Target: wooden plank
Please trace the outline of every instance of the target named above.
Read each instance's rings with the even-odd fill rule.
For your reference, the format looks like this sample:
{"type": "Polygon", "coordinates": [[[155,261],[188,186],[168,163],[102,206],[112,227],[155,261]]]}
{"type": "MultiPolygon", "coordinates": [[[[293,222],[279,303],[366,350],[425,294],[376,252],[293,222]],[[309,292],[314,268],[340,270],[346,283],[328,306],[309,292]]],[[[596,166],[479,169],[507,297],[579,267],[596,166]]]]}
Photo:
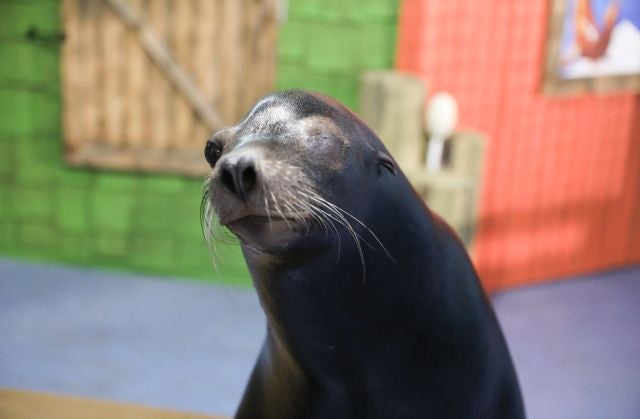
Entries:
{"type": "MultiPolygon", "coordinates": [[[[193,73],[193,68],[191,56],[192,28],[193,23],[191,13],[193,2],[192,0],[174,0],[173,7],[173,30],[171,44],[175,59],[181,66],[189,78],[193,73]]],[[[170,145],[176,148],[188,143],[193,134],[194,122],[192,110],[188,101],[184,96],[177,94],[174,98],[174,103],[173,118],[174,123],[170,141],[170,145]]]]}
{"type": "MultiPolygon", "coordinates": [[[[156,149],[166,149],[169,142],[170,124],[172,120],[171,116],[170,101],[173,98],[172,87],[158,66],[154,63],[150,63],[149,70],[149,77],[148,90],[146,93],[148,97],[148,116],[150,135],[150,147],[156,149]]],[[[148,15],[149,22],[151,29],[162,42],[167,43],[167,30],[170,17],[168,12],[170,0],[154,0],[149,2],[148,15]]]]}
{"type": "Polygon", "coordinates": [[[119,19],[112,11],[107,9],[105,13],[101,13],[103,31],[102,44],[102,56],[104,96],[103,108],[105,120],[104,135],[105,141],[112,145],[119,145],[124,143],[123,119],[125,112],[125,105],[123,98],[126,69],[124,65],[122,51],[124,43],[125,30],[119,19]]]}
{"type": "Polygon", "coordinates": [[[225,41],[221,53],[221,63],[222,101],[224,104],[224,119],[235,123],[239,117],[238,104],[238,98],[236,88],[240,70],[238,57],[241,55],[237,53],[241,42],[240,33],[241,28],[242,4],[244,0],[224,0],[223,13],[221,23],[222,36],[225,41]]]}
{"type": "Polygon", "coordinates": [[[63,63],[62,72],[62,82],[65,93],[63,96],[63,105],[64,109],[63,118],[63,127],[67,152],[72,153],[80,147],[83,142],[82,127],[77,119],[77,115],[80,108],[80,97],[78,93],[79,88],[78,86],[80,69],[77,63],[80,36],[79,35],[78,0],[63,0],[61,7],[63,24],[65,28],[66,38],[62,48],[63,63]]]}
{"type": "MultiPolygon", "coordinates": [[[[218,84],[216,79],[215,40],[217,31],[216,18],[216,2],[209,0],[197,0],[192,10],[192,14],[191,18],[193,22],[200,22],[194,28],[193,52],[192,55],[194,64],[193,67],[196,82],[199,87],[208,100],[209,104],[215,108],[215,98],[217,95],[218,84]]],[[[186,143],[187,148],[196,150],[202,148],[211,131],[203,124],[199,120],[194,121],[195,127],[192,137],[186,143]]]]}
{"type": "Polygon", "coordinates": [[[123,419],[216,419],[216,417],[197,414],[166,410],[121,403],[115,403],[82,398],[8,389],[0,389],[0,419],[32,419],[36,418],[47,419],[110,419],[114,418],[123,419]]]}
{"type": "Polygon", "coordinates": [[[91,78],[91,93],[92,109],[90,112],[92,123],[95,124],[95,132],[93,137],[85,137],[84,141],[90,143],[104,141],[106,137],[106,133],[105,82],[104,84],[106,70],[104,63],[104,52],[102,46],[104,44],[103,37],[104,39],[103,15],[109,12],[106,8],[103,0],[93,0],[94,14],[92,25],[92,40],[91,67],[90,71],[94,74],[91,78]]]}
{"type": "MultiPolygon", "coordinates": [[[[147,74],[147,58],[138,41],[135,32],[129,31],[126,35],[126,51],[127,61],[126,82],[127,88],[125,93],[126,101],[129,105],[126,115],[125,122],[125,139],[127,144],[133,147],[140,147],[144,145],[147,136],[145,127],[148,126],[145,113],[146,108],[147,74]]],[[[140,16],[145,16],[145,7],[144,0],[128,0],[128,3],[131,8],[132,12],[140,16]]]]}
{"type": "Polygon", "coordinates": [[[240,115],[250,108],[257,99],[265,94],[272,88],[275,70],[275,46],[277,27],[277,3],[273,0],[263,0],[259,1],[245,0],[243,16],[243,27],[241,31],[241,44],[239,51],[242,56],[242,63],[251,63],[251,65],[241,65],[243,73],[239,78],[244,81],[237,86],[237,94],[241,99],[238,111],[240,115]]]}
{"type": "MultiPolygon", "coordinates": [[[[253,90],[256,83],[256,77],[247,77],[248,73],[259,73],[261,68],[261,64],[258,57],[252,57],[252,52],[255,40],[254,31],[256,28],[256,18],[260,4],[250,0],[242,0],[243,6],[243,14],[240,20],[240,26],[238,56],[239,66],[241,73],[237,76],[245,83],[236,83],[236,95],[239,99],[237,112],[240,114],[242,110],[248,108],[249,99],[246,94],[253,90]],[[257,71],[251,71],[244,63],[251,62],[257,71]]],[[[257,77],[261,77],[257,74],[257,77]]]]}
{"type": "Polygon", "coordinates": [[[260,84],[257,88],[256,95],[261,96],[269,92],[274,87],[276,76],[276,55],[278,27],[278,16],[280,4],[278,0],[264,0],[267,4],[267,13],[265,24],[265,28],[261,33],[257,34],[260,40],[258,54],[264,62],[264,70],[260,73],[264,76],[260,80],[260,84]]]}
{"type": "Polygon", "coordinates": [[[98,64],[95,51],[96,31],[95,25],[96,21],[96,16],[100,6],[99,0],[85,0],[78,3],[78,47],[77,54],[75,58],[75,64],[78,71],[77,78],[77,85],[78,89],[77,94],[79,98],[80,107],[75,114],[76,123],[78,123],[83,137],[83,141],[95,141],[98,137],[98,127],[97,123],[98,119],[98,104],[95,99],[94,88],[96,84],[96,79],[97,73],[96,68],[98,64]]]}
{"type": "Polygon", "coordinates": [[[238,32],[239,46],[237,54],[239,73],[236,77],[235,83],[236,95],[239,98],[236,111],[237,119],[247,111],[250,106],[246,93],[252,90],[256,82],[256,78],[248,76],[261,71],[261,64],[259,60],[252,56],[253,32],[255,25],[257,11],[262,1],[242,0],[242,13],[238,20],[238,32]]]}
{"type": "MultiPolygon", "coordinates": [[[[223,47],[226,41],[223,36],[222,25],[218,24],[214,33],[214,38],[212,44],[212,69],[216,87],[212,97],[213,103],[216,109],[223,109],[225,107],[223,100],[223,91],[224,81],[222,77],[222,68],[221,64],[223,60],[223,47]]],[[[224,6],[225,0],[215,0],[215,16],[214,18],[216,22],[222,22],[223,18],[224,6]]],[[[224,122],[229,124],[233,121],[226,120],[224,122]]]]}

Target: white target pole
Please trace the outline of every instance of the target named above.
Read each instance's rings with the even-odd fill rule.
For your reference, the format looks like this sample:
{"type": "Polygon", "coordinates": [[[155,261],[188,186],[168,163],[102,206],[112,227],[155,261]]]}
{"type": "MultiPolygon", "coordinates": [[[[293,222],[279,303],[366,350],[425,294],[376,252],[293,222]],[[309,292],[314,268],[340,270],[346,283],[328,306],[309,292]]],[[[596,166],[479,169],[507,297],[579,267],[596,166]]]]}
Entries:
{"type": "Polygon", "coordinates": [[[458,108],[456,100],[451,94],[444,92],[440,92],[433,95],[428,105],[425,117],[425,122],[427,131],[430,135],[426,156],[426,168],[428,172],[435,172],[441,169],[445,142],[453,133],[457,124],[458,118],[458,108]]]}

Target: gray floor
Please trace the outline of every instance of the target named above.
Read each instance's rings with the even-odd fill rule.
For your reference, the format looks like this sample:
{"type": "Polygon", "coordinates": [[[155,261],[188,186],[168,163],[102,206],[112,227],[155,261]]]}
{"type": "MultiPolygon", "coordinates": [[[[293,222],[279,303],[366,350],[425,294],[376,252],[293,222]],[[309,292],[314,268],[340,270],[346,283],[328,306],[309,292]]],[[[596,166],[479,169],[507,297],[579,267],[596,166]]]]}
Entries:
{"type": "MultiPolygon", "coordinates": [[[[0,259],[0,387],[30,389],[77,395],[199,412],[231,415],[238,401],[264,334],[264,319],[255,296],[251,291],[198,283],[22,263],[0,259]]],[[[629,269],[503,293],[494,297],[495,306],[511,347],[522,385],[529,417],[535,419],[640,419],[640,267],[629,269]]]]}

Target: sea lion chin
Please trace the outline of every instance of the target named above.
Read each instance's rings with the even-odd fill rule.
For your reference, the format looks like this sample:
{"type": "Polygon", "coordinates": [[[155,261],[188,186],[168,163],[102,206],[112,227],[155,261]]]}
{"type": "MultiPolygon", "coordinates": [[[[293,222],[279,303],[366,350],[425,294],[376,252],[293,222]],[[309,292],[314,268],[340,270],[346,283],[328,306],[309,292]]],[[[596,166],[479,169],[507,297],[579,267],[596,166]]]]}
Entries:
{"type": "Polygon", "coordinates": [[[276,218],[269,216],[247,216],[228,223],[226,227],[240,239],[243,245],[250,248],[255,251],[277,254],[285,252],[296,244],[298,241],[307,237],[308,231],[305,231],[305,226],[293,219],[280,218],[276,218]]]}
{"type": "Polygon", "coordinates": [[[204,204],[205,231],[217,220],[239,238],[242,250],[267,319],[267,336],[235,417],[239,419],[445,418],[520,419],[525,417],[518,381],[504,337],[465,249],[453,231],[423,203],[376,135],[353,113],[333,99],[314,93],[294,91],[272,94],[259,101],[240,123],[212,135],[205,146],[205,157],[211,167],[204,204]]]}

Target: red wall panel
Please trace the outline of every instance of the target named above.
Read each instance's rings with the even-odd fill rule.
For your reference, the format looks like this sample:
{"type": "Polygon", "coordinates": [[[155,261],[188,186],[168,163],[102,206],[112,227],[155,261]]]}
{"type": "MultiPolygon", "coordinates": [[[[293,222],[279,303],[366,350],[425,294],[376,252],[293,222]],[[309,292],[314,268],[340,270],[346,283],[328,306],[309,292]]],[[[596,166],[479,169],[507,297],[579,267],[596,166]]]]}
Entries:
{"type": "Polygon", "coordinates": [[[563,98],[543,96],[540,89],[546,37],[549,1],[461,0],[446,2],[435,0],[405,0],[401,14],[397,68],[420,75],[427,83],[429,91],[447,90],[458,98],[462,127],[477,129],[488,135],[478,235],[474,259],[487,288],[495,289],[640,262],[640,96],[628,93],[600,95],[586,94],[563,98]]]}

